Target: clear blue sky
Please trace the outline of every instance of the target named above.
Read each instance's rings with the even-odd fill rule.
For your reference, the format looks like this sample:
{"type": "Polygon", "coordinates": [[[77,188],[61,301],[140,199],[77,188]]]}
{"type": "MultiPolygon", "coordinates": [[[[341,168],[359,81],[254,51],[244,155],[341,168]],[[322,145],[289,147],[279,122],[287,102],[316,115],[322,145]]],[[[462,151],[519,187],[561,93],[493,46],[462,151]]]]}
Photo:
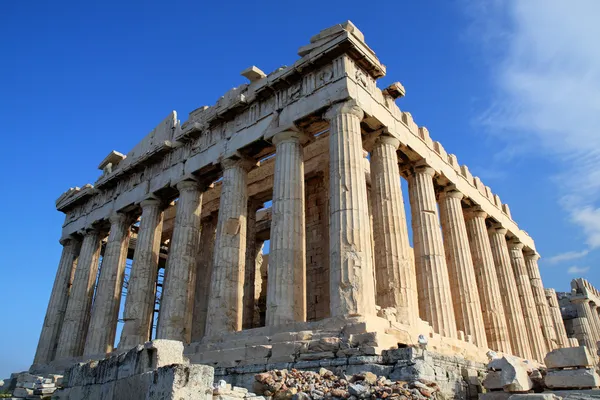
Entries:
{"type": "Polygon", "coordinates": [[[541,268],[545,285],[566,291],[573,276],[583,276],[600,285],[597,271],[600,217],[598,197],[600,146],[595,130],[600,112],[600,61],[594,44],[599,35],[590,16],[598,15],[597,2],[581,2],[578,9],[563,10],[559,0],[523,6],[516,0],[482,6],[469,1],[407,2],[396,1],[369,3],[354,1],[257,2],[141,1],[109,2],[56,1],[4,2],[0,16],[0,129],[4,151],[0,160],[3,187],[0,206],[4,213],[0,257],[0,305],[3,324],[0,330],[0,378],[13,371],[27,369],[32,360],[61,250],[58,240],[64,216],[53,208],[55,199],[68,188],[97,180],[97,164],[113,149],[126,153],[173,109],[185,120],[192,109],[214,102],[229,89],[245,82],[239,72],[253,64],[267,72],[296,61],[296,51],[320,30],[350,18],[359,27],[389,72],[380,82],[380,88],[399,80],[406,86],[407,96],[399,101],[400,108],[411,112],[418,124],[427,126],[432,134],[510,205],[515,221],[535,238],[542,259],[541,268]]]}

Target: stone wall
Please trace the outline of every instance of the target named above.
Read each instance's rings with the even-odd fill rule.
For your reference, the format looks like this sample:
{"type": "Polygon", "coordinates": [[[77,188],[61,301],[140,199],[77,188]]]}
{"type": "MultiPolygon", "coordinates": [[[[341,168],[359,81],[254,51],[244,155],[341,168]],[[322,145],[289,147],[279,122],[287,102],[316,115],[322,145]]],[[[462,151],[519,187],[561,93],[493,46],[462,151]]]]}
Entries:
{"type": "Polygon", "coordinates": [[[212,399],[213,389],[214,369],[209,366],[189,364],[182,354],[184,345],[180,342],[165,340],[156,340],[139,346],[127,352],[97,361],[75,364],[66,371],[63,381],[63,389],[56,392],[53,398],[60,400],[102,399],[114,400],[212,399]]]}

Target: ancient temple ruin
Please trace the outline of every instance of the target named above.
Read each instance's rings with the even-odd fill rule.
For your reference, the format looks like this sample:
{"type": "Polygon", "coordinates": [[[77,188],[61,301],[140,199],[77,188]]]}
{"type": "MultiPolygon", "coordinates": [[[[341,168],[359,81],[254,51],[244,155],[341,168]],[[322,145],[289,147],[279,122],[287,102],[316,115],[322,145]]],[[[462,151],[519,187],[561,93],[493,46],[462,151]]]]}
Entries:
{"type": "Polygon", "coordinates": [[[473,361],[486,362],[488,349],[542,362],[548,351],[570,345],[560,318],[556,314],[556,298],[544,291],[534,241],[512,218],[509,207],[463,164],[395,102],[406,93],[399,82],[380,90],[376,83],[387,71],[353,23],[348,22],[323,30],[298,51],[299,59],[266,75],[254,65],[241,73],[249,82],[227,92],[213,105],[196,108],[183,123],[173,111],[126,155],[113,150],[99,165],[102,173],[95,183],[69,189],[56,202],[57,209],[66,215],[60,240],[63,250],[32,369],[128,350],[153,338],[183,341],[190,361],[224,368],[381,355],[387,350],[424,345],[440,354],[458,354],[473,361]],[[133,259],[124,306],[124,322],[120,337],[116,336],[126,260],[133,259]],[[153,329],[158,271],[165,268],[155,333],[153,329]],[[409,197],[413,248],[410,241],[404,198],[409,197]],[[262,257],[262,244],[269,239],[270,251],[262,257]],[[408,193],[402,193],[401,179],[408,180],[408,193]]]}

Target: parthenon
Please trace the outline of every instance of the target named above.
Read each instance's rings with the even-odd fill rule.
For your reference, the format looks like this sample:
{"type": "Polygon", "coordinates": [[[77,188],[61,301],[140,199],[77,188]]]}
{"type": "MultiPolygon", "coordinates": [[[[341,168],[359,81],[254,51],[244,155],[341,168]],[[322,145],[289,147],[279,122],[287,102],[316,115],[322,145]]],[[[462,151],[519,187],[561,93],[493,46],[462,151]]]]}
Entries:
{"type": "Polygon", "coordinates": [[[322,30],[300,49],[295,63],[266,74],[254,65],[241,73],[249,81],[227,92],[214,105],[197,108],[182,123],[174,110],[126,155],[114,150],[98,165],[102,173],[95,183],[69,189],[56,200],[56,208],[65,214],[60,241],[63,249],[32,369],[127,351],[154,338],[182,341],[191,362],[224,367],[360,355],[379,355],[387,349],[423,344],[443,354],[456,354],[483,363],[489,350],[542,363],[548,351],[575,344],[567,336],[555,294],[543,288],[534,240],[513,221],[509,206],[444,147],[395,102],[406,94],[400,82],[378,89],[377,82],[387,71],[351,21],[322,30]],[[116,336],[127,259],[133,259],[124,302],[123,327],[116,336]],[[159,270],[164,270],[164,280],[158,285],[159,270]],[[263,244],[269,240],[269,251],[263,255],[263,244]],[[403,193],[402,180],[406,179],[408,190],[403,193]]]}

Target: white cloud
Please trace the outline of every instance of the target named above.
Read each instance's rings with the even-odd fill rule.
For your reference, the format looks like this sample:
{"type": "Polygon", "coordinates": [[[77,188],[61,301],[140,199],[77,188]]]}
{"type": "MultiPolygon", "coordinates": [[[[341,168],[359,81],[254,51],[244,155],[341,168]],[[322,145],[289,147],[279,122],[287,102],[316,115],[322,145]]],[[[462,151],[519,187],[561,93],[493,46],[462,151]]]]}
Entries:
{"type": "Polygon", "coordinates": [[[573,275],[582,274],[586,272],[590,269],[589,267],[585,267],[571,266],[573,267],[569,267],[567,271],[568,273],[573,275]]]}
{"type": "Polygon", "coordinates": [[[600,27],[596,19],[600,13],[600,0],[586,0],[570,2],[562,0],[509,0],[485,2],[485,6],[469,2],[469,13],[474,19],[473,30],[483,47],[497,87],[493,103],[479,121],[494,132],[507,139],[507,154],[524,153],[549,157],[554,161],[559,172],[551,179],[557,186],[562,205],[571,221],[579,226],[585,235],[587,244],[592,248],[600,247],[600,54],[598,47],[600,27]]]}
{"type": "Polygon", "coordinates": [[[568,261],[585,257],[589,252],[589,250],[585,250],[581,251],[572,251],[559,254],[545,259],[546,264],[557,264],[566,261],[568,261]]]}

